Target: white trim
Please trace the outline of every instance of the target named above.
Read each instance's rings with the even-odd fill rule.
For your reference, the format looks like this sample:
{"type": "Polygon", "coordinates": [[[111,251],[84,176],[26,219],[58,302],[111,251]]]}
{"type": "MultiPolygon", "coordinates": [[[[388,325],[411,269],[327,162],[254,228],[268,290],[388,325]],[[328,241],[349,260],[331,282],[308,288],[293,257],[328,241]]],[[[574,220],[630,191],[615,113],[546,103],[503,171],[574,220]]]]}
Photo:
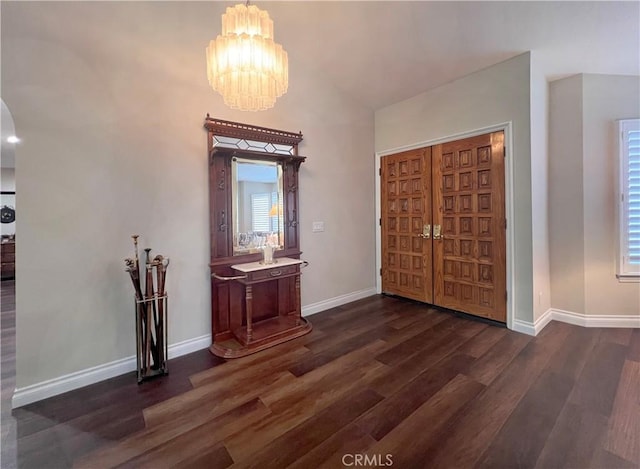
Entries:
{"type": "MultiPolygon", "coordinates": [[[[72,373],[21,388],[15,390],[12,400],[12,408],[16,408],[57,395],[130,372],[136,370],[136,356],[125,358],[72,373]]],[[[211,346],[211,334],[202,336],[169,345],[168,350],[169,360],[211,346]]]]}
{"type": "Polygon", "coordinates": [[[640,315],[636,316],[624,315],[589,315],[563,310],[550,308],[533,323],[516,319],[512,330],[529,335],[536,336],[552,320],[583,327],[624,328],[640,328],[640,315]]]}
{"type": "Polygon", "coordinates": [[[534,323],[517,319],[514,320],[512,329],[517,332],[520,332],[529,335],[534,336],[538,335],[543,328],[553,319],[552,314],[552,310],[548,309],[545,313],[540,316],[534,323]]]}
{"type": "Polygon", "coordinates": [[[538,335],[543,328],[549,323],[553,320],[553,309],[549,309],[535,321],[534,325],[535,333],[534,335],[538,335]]]}
{"type": "Polygon", "coordinates": [[[640,283],[640,275],[622,274],[617,275],[617,277],[618,283],[640,283]]]}
{"type": "Polygon", "coordinates": [[[331,308],[335,307],[364,298],[374,295],[377,293],[375,288],[370,288],[342,295],[305,306],[302,307],[302,316],[309,316],[331,308]]]}
{"type": "Polygon", "coordinates": [[[381,228],[378,221],[381,217],[381,204],[380,197],[381,193],[379,172],[381,165],[381,157],[388,155],[425,147],[498,131],[505,131],[504,149],[506,153],[505,164],[505,214],[508,221],[506,232],[506,275],[508,296],[506,322],[507,328],[514,330],[518,327],[526,329],[525,324],[530,324],[523,321],[519,321],[516,327],[514,314],[515,310],[516,284],[514,276],[515,270],[515,258],[514,254],[515,238],[515,212],[513,200],[513,184],[514,179],[513,166],[513,160],[512,121],[498,124],[440,138],[416,143],[382,151],[376,152],[375,165],[375,199],[376,221],[376,293],[382,293],[380,270],[382,266],[381,251],[381,228]]]}
{"type": "Polygon", "coordinates": [[[534,336],[536,335],[536,331],[533,323],[527,321],[523,321],[519,319],[514,319],[511,329],[516,332],[522,333],[527,335],[534,336]]]}
{"type": "Polygon", "coordinates": [[[555,309],[551,309],[552,319],[554,320],[584,327],[600,327],[623,328],[640,328],[640,315],[635,316],[629,315],[590,315],[563,310],[555,309]]]}

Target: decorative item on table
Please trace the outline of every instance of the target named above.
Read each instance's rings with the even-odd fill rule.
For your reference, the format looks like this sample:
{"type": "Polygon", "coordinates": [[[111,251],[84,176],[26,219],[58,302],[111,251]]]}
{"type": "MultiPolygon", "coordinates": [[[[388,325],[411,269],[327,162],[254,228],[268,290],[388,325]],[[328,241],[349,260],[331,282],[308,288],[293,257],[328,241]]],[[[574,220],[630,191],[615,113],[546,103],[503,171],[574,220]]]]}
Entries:
{"type": "Polygon", "coordinates": [[[168,374],[167,317],[168,309],[167,294],[165,290],[167,268],[169,264],[169,259],[159,254],[151,259],[151,249],[146,247],[144,265],[140,264],[138,249],[138,235],[132,235],[135,253],[135,258],[125,258],[126,270],[129,274],[133,284],[135,297],[136,339],[137,374],[138,384],[150,377],[168,374]],[[143,286],[141,269],[143,269],[145,281],[143,286]]]}
{"type": "Polygon", "coordinates": [[[263,255],[263,257],[261,263],[266,265],[275,263],[273,256],[273,255],[275,248],[271,243],[267,243],[267,245],[266,243],[262,249],[263,255]]]}

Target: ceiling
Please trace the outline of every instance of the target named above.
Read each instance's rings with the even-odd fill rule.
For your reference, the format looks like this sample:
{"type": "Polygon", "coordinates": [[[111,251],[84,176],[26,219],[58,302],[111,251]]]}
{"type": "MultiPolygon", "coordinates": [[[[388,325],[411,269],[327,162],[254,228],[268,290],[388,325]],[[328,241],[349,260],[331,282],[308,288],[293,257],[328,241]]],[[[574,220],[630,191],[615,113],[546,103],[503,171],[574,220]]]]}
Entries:
{"type": "MultiPolygon", "coordinates": [[[[640,2],[581,2],[447,2],[413,1],[337,2],[327,1],[255,2],[259,7],[268,11],[275,22],[275,39],[288,51],[293,77],[296,69],[311,73],[343,92],[346,99],[352,99],[373,110],[398,102],[527,51],[532,51],[533,66],[550,80],[578,73],[640,75],[640,2]]],[[[206,43],[220,32],[220,16],[232,2],[49,2],[39,3],[25,2],[16,18],[21,26],[15,30],[7,23],[8,33],[60,42],[68,41],[76,49],[88,48],[87,57],[92,57],[91,49],[107,39],[115,47],[135,47],[136,34],[155,35],[157,53],[176,59],[166,52],[180,45],[166,41],[176,40],[171,34],[157,35],[158,31],[174,32],[190,45],[177,57],[192,57],[201,62],[206,43]],[[86,39],[78,43],[78,31],[86,39]],[[107,10],[117,12],[111,15],[104,14],[107,10]],[[142,17],[146,20],[142,25],[137,19],[142,17]]],[[[2,102],[2,166],[13,167],[13,149],[5,141],[13,132],[13,120],[2,102]]],[[[2,2],[6,7],[13,2],[2,2]]]]}
{"type": "Polygon", "coordinates": [[[524,52],[532,50],[538,66],[549,79],[580,73],[595,73],[640,75],[640,2],[523,2],[403,2],[387,1],[383,2],[293,2],[255,3],[261,8],[266,8],[274,20],[276,41],[282,43],[294,64],[299,62],[325,76],[336,86],[372,109],[377,109],[410,97],[524,52]]]}

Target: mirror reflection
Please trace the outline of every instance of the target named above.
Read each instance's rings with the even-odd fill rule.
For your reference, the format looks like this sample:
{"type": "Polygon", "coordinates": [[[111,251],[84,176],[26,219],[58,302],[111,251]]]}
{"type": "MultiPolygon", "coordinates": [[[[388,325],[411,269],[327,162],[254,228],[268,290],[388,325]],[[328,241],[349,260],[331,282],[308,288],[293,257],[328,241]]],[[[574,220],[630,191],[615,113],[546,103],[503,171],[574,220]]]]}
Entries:
{"type": "Polygon", "coordinates": [[[262,161],[238,158],[234,158],[232,162],[233,204],[233,223],[234,227],[233,242],[233,254],[237,255],[260,252],[268,244],[276,249],[284,249],[284,220],[282,174],[282,166],[276,162],[262,161]]]}

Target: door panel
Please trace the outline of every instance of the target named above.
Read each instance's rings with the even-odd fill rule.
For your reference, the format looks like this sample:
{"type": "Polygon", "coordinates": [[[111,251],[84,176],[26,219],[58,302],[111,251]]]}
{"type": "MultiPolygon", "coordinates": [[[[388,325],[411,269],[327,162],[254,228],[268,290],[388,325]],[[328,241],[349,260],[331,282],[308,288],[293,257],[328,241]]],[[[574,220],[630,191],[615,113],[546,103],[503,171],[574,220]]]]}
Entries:
{"type": "Polygon", "coordinates": [[[431,259],[432,255],[432,244],[430,239],[426,237],[425,225],[431,223],[431,192],[431,147],[386,156],[381,159],[382,267],[382,292],[397,295],[429,303],[433,303],[433,289],[431,259]]]}
{"type": "Polygon", "coordinates": [[[432,168],[434,185],[433,208],[433,226],[441,225],[441,239],[433,239],[433,254],[434,304],[503,322],[506,322],[506,264],[504,158],[504,134],[502,131],[434,146],[432,168]]]}

